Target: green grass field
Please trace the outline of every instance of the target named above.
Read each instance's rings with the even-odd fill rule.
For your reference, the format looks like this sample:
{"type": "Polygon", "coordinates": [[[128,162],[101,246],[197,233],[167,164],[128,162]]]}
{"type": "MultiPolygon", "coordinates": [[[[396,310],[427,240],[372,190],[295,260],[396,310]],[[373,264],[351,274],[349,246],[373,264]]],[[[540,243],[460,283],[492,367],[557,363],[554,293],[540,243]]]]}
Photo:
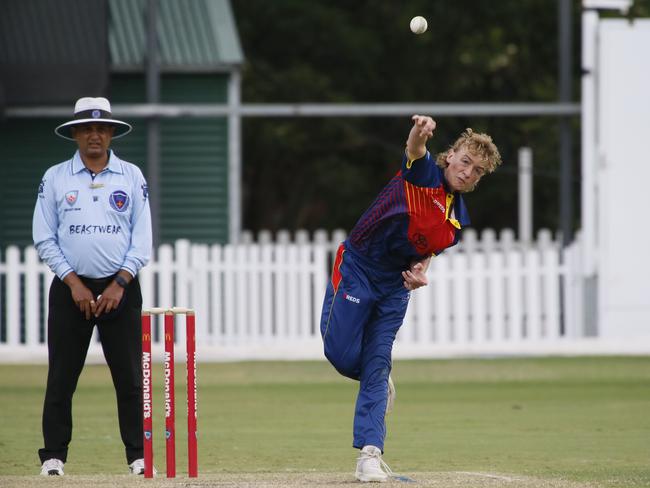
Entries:
{"type": "MultiPolygon", "coordinates": [[[[393,372],[398,394],[394,412],[389,415],[385,459],[394,471],[418,478],[418,473],[426,473],[429,481],[440,473],[437,486],[463,486],[443,481],[449,473],[487,473],[486,477],[520,476],[539,481],[524,486],[553,486],[554,480],[564,480],[568,486],[608,486],[633,487],[650,486],[650,357],[569,358],[395,361],[393,372]]],[[[351,427],[357,383],[338,376],[326,362],[250,362],[199,364],[199,474],[214,480],[224,475],[291,477],[301,473],[316,473],[333,480],[352,481],[356,452],[351,447],[351,427]]],[[[4,365],[0,369],[0,486],[34,478],[40,468],[36,451],[42,444],[40,424],[46,374],[46,366],[4,365]]],[[[126,467],[118,431],[114,395],[106,366],[90,365],[85,367],[74,401],[74,428],[65,477],[124,474],[126,467]]],[[[182,476],[186,471],[186,428],[184,363],[177,363],[177,468],[182,476]]],[[[155,415],[156,466],[164,472],[161,365],[157,365],[155,415]]]]}

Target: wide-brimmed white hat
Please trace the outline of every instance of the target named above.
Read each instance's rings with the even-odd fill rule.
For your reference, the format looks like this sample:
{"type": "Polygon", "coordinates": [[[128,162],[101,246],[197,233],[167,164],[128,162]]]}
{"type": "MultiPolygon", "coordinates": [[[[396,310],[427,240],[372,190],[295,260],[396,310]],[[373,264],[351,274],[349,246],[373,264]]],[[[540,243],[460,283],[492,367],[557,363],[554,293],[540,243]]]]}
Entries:
{"type": "Polygon", "coordinates": [[[88,123],[106,123],[114,126],[115,130],[112,138],[115,139],[123,136],[129,133],[132,129],[131,125],[125,122],[112,118],[110,102],[105,98],[101,97],[94,98],[92,97],[84,97],[77,100],[74,110],[74,119],[58,126],[54,132],[61,137],[70,140],[76,140],[72,137],[71,130],[72,126],[88,123]]]}

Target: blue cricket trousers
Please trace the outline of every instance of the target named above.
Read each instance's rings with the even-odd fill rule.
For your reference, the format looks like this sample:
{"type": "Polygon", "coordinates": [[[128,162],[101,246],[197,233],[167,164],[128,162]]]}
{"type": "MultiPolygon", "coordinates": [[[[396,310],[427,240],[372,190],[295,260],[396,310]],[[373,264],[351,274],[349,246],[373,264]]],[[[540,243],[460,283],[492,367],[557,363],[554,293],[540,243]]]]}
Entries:
{"type": "Polygon", "coordinates": [[[342,244],[337,253],[332,276],[325,296],[320,326],[323,339],[325,356],[341,375],[360,381],[355,411],[353,433],[353,446],[360,449],[367,445],[373,445],[383,450],[386,431],[384,419],[388,393],[388,379],[392,364],[392,348],[397,333],[403,321],[409,301],[409,292],[404,288],[401,270],[382,270],[372,266],[367,260],[342,244]]]}

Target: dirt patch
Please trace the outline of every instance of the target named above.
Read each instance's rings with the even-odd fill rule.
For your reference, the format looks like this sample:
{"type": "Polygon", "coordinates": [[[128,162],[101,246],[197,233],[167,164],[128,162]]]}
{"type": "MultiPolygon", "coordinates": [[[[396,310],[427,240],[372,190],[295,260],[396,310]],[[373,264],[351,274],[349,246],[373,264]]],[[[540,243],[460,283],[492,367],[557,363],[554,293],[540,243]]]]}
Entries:
{"type": "MultiPolygon", "coordinates": [[[[360,483],[354,480],[352,473],[220,473],[203,475],[195,479],[184,477],[169,479],[160,476],[150,480],[127,475],[97,476],[67,475],[61,478],[34,476],[0,476],[0,486],[8,488],[74,487],[93,488],[133,487],[142,488],[169,488],[173,487],[192,488],[249,488],[313,487],[359,487],[360,483]]],[[[420,472],[404,474],[413,481],[392,480],[380,486],[384,487],[397,486],[407,488],[431,487],[442,488],[500,488],[504,487],[523,488],[597,488],[598,484],[581,483],[560,479],[542,479],[509,474],[478,472],[420,472]]]]}

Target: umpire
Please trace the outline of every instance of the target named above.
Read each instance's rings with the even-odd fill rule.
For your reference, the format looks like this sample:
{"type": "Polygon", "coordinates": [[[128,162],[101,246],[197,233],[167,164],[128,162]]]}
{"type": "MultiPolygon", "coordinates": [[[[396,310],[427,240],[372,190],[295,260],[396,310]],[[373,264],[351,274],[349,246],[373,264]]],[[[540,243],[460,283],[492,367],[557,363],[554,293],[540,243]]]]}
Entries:
{"type": "Polygon", "coordinates": [[[55,274],[49,291],[48,334],[49,367],[42,422],[44,448],[39,450],[42,475],[62,475],[72,433],[72,398],[85,361],[94,326],[97,326],[105,358],[110,370],[116,393],[120,431],[130,472],[138,475],[144,472],[143,454],[141,376],[141,321],[142,297],[137,274],[150,258],[152,245],[151,219],[146,182],[139,167],[120,159],[109,147],[112,139],[124,136],[132,130],[129,124],[112,118],[108,99],[84,97],[75,102],[74,119],[57,127],[54,133],[66,139],[76,141],[78,148],[72,158],[49,168],[40,183],[33,219],[33,240],[41,258],[55,274]]]}

